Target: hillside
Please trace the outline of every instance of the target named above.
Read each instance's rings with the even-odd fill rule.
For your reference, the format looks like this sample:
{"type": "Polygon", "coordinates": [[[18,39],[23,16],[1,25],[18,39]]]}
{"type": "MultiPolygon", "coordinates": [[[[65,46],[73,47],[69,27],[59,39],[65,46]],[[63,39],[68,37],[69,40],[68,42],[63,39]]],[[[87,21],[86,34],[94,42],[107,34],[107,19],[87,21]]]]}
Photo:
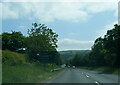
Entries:
{"type": "Polygon", "coordinates": [[[61,59],[64,61],[65,61],[72,58],[77,54],[81,55],[85,55],[91,52],[91,50],[69,50],[67,51],[59,51],[61,59]]]}
{"type": "MultiPolygon", "coordinates": [[[[24,54],[21,54],[16,52],[8,51],[10,50],[0,50],[0,52],[2,51],[2,74],[1,73],[1,70],[0,72],[0,76],[1,74],[2,75],[2,84],[3,83],[10,83],[10,84],[11,85],[11,83],[41,83],[42,82],[49,79],[51,76],[51,78],[56,75],[60,72],[62,71],[62,69],[60,70],[56,70],[58,71],[51,72],[51,70],[59,68],[59,66],[55,65],[52,66],[51,64],[44,64],[36,62],[29,62],[26,57],[28,57],[24,54]]],[[[1,63],[0,66],[1,68],[1,63]]],[[[0,78],[1,81],[1,76],[0,78]]]]}

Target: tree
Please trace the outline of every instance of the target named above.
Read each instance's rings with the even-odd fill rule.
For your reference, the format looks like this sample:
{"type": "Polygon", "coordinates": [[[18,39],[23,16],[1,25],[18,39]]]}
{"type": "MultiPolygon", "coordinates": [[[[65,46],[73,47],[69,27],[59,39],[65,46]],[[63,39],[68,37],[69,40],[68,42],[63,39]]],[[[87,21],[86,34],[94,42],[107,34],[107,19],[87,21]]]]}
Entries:
{"type": "Polygon", "coordinates": [[[92,47],[92,52],[90,53],[90,57],[89,58],[92,66],[101,66],[105,65],[104,56],[105,51],[104,46],[104,39],[100,37],[96,39],[94,45],[92,47]]]}
{"type": "Polygon", "coordinates": [[[44,24],[40,24],[34,23],[31,25],[33,25],[32,29],[29,29],[28,32],[29,35],[26,40],[27,52],[29,56],[29,59],[32,61],[37,61],[42,62],[46,63],[44,62],[49,62],[50,58],[51,59],[54,61],[56,60],[53,60],[57,58],[55,58],[57,51],[56,52],[57,44],[57,40],[58,34],[56,34],[56,33],[51,30],[53,29],[47,28],[44,24]]]}
{"type": "Polygon", "coordinates": [[[6,32],[2,33],[2,49],[5,50],[9,50],[17,52],[20,50],[18,49],[24,48],[24,38],[26,37],[23,36],[21,32],[18,32],[12,31],[12,33],[8,33],[6,32]]]}
{"type": "Polygon", "coordinates": [[[92,47],[92,52],[91,52],[89,57],[91,64],[91,65],[100,66],[102,65],[103,66],[107,65],[105,66],[118,67],[119,65],[119,63],[118,63],[120,52],[119,53],[120,43],[120,25],[115,24],[113,29],[107,31],[107,34],[103,37],[105,38],[97,38],[93,46],[92,47]]]}
{"type": "Polygon", "coordinates": [[[108,30],[106,35],[105,36],[105,42],[104,43],[106,51],[107,49],[106,56],[105,57],[108,62],[110,66],[117,66],[118,68],[119,64],[118,62],[120,53],[119,54],[120,42],[120,25],[116,25],[118,24],[114,25],[114,28],[112,30],[108,30]]]}
{"type": "Polygon", "coordinates": [[[86,58],[85,57],[87,56],[84,56],[76,54],[73,58],[69,60],[69,64],[71,64],[75,66],[85,66],[87,62],[86,63],[86,58]]]}
{"type": "Polygon", "coordinates": [[[120,46],[120,25],[115,24],[113,29],[107,31],[107,34],[102,38],[100,37],[96,39],[93,46],[92,45],[92,49],[90,53],[84,56],[79,55],[75,55],[75,57],[74,58],[69,60],[68,62],[67,60],[67,64],[71,64],[77,66],[85,66],[98,67],[103,66],[114,67],[118,67],[120,66],[119,62],[120,54],[119,50],[120,46]]]}

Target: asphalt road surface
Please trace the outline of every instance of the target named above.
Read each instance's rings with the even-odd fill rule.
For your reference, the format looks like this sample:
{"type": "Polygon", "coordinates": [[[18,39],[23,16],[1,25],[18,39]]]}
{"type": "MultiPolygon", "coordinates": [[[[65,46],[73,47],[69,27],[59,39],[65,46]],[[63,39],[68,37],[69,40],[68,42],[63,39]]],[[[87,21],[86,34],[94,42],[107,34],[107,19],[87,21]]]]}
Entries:
{"type": "Polygon", "coordinates": [[[105,74],[100,72],[88,70],[75,68],[76,69],[71,68],[67,68],[66,70],[65,68],[65,71],[57,76],[46,82],[49,83],[67,83],[65,84],[70,83],[77,83],[81,84],[79,83],[83,84],[87,84],[94,85],[92,84],[97,85],[107,85],[105,84],[110,85],[120,85],[118,84],[119,78],[117,75],[109,74],[105,74]]]}

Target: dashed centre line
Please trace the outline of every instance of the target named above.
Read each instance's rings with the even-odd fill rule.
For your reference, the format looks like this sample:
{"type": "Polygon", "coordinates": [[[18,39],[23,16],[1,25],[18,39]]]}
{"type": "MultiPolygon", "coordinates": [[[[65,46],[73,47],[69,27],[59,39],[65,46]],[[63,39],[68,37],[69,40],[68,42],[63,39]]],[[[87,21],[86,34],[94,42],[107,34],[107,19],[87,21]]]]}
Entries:
{"type": "Polygon", "coordinates": [[[101,85],[96,81],[95,82],[97,85],[101,85]]]}
{"type": "MultiPolygon", "coordinates": [[[[83,76],[85,74],[86,77],[89,78],[91,76],[87,75],[86,74],[82,72],[83,76]]],[[[100,85],[100,83],[96,81],[95,80],[95,84],[100,85]]]]}
{"type": "Polygon", "coordinates": [[[85,76],[89,78],[89,76],[87,75],[85,76]]]}

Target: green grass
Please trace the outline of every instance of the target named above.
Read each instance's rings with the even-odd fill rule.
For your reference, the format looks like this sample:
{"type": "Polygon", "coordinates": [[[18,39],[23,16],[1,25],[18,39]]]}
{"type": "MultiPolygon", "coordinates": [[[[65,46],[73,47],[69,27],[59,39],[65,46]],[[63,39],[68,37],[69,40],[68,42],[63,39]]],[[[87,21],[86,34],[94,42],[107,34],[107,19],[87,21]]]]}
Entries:
{"type": "Polygon", "coordinates": [[[120,75],[119,72],[120,74],[120,69],[116,68],[108,67],[81,67],[79,68],[85,69],[98,71],[105,73],[115,74],[120,75]]]}
{"type": "Polygon", "coordinates": [[[103,72],[104,73],[117,74],[119,74],[120,70],[120,69],[116,68],[108,67],[100,67],[98,68],[94,68],[94,70],[103,72]]]}
{"type": "Polygon", "coordinates": [[[6,50],[2,50],[2,59],[4,64],[11,65],[21,64],[25,64],[27,60],[27,56],[24,54],[22,54],[10,51],[6,50]]]}
{"type": "Polygon", "coordinates": [[[2,82],[2,64],[0,64],[0,85],[2,82]]]}
{"type": "Polygon", "coordinates": [[[43,81],[48,79],[48,78],[53,76],[60,72],[62,70],[59,71],[51,72],[51,68],[49,67],[46,68],[46,70],[44,70],[43,66],[33,65],[20,65],[22,66],[18,65],[16,66],[3,66],[3,71],[2,75],[3,73],[3,78],[2,79],[3,83],[39,83],[43,81]]]}
{"type": "MultiPolygon", "coordinates": [[[[23,54],[15,53],[17,52],[12,52],[7,50],[3,50],[2,53],[2,58],[4,62],[3,61],[2,70],[2,83],[40,83],[48,79],[53,76],[57,75],[58,73],[62,71],[62,70],[51,72],[52,67],[51,64],[46,64],[44,69],[44,64],[41,64],[37,62],[31,63],[30,64],[27,60],[27,56],[23,54]]],[[[58,68],[58,66],[54,65],[54,68],[58,68]]]]}
{"type": "Polygon", "coordinates": [[[120,69],[116,70],[112,73],[114,74],[116,74],[120,75],[120,69]]]}
{"type": "Polygon", "coordinates": [[[0,50],[0,85],[2,82],[2,50],[0,50]]]}

